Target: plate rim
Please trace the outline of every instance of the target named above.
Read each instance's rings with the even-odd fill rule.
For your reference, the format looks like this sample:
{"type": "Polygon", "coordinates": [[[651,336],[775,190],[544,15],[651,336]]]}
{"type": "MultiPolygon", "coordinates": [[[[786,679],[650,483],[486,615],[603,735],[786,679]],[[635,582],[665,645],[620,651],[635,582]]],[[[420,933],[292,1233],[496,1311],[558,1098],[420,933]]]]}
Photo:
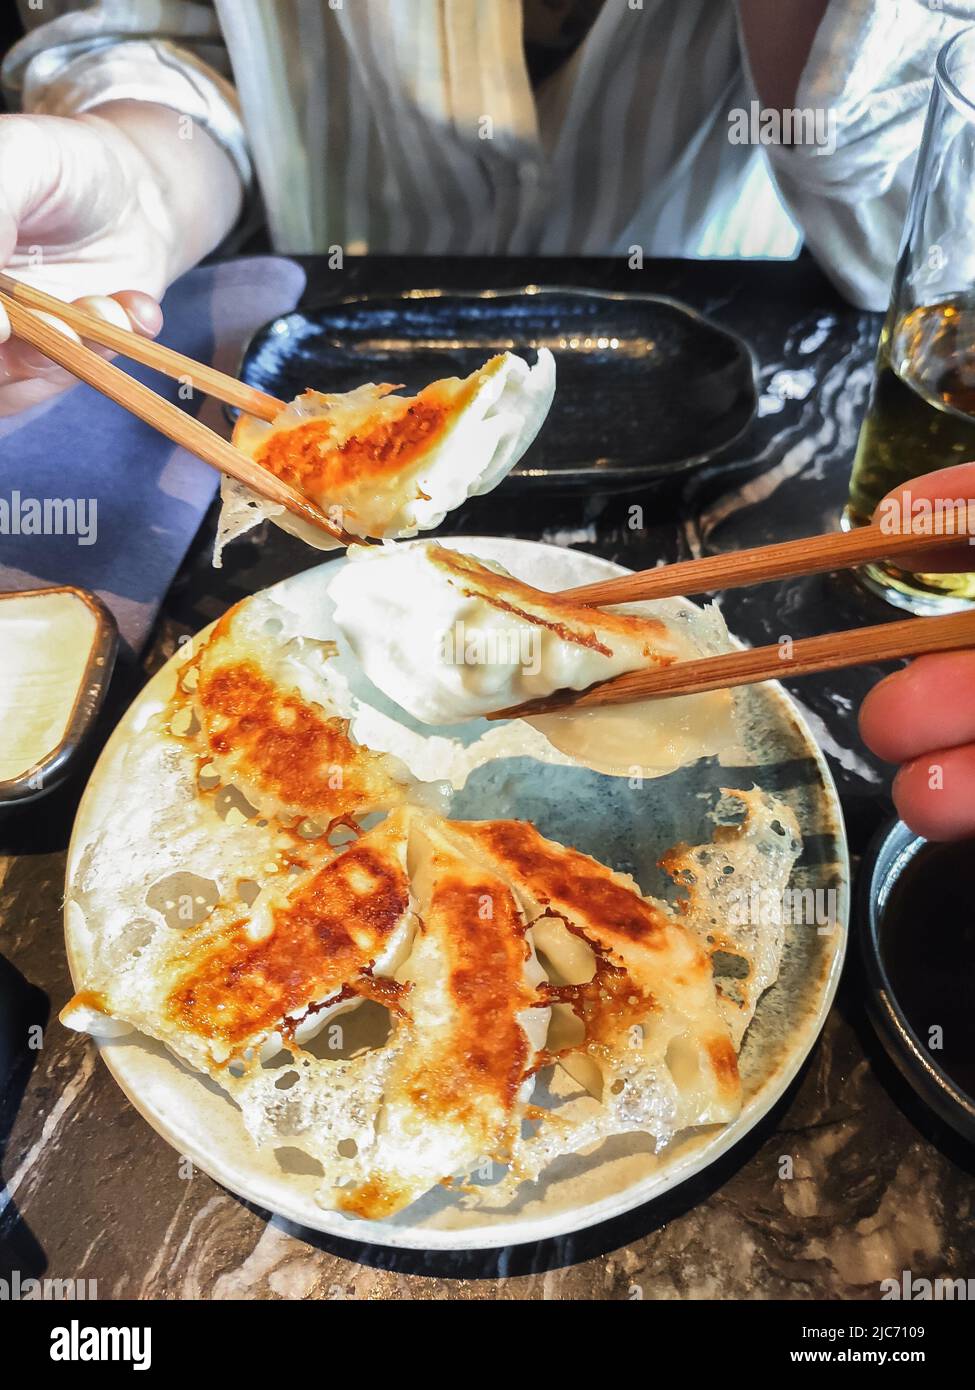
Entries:
{"type": "MultiPolygon", "coordinates": [[[[817,1008],[804,1020],[805,1042],[793,1051],[734,1120],[692,1147],[671,1167],[576,1210],[570,1209],[519,1222],[510,1221],[483,1228],[441,1229],[352,1220],[335,1211],[317,1207],[311,1215],[304,1204],[292,1205],[266,1193],[260,1180],[229,1181],[208,1152],[199,1147],[190,1131],[179,1134],[161,1124],[159,1116],[127,1084],[126,1072],[107,1040],[91,1039],[117,1085],[153,1131],[225,1189],[260,1208],[271,1217],[283,1218],[300,1228],[373,1247],[437,1252],[498,1250],[574,1234],[625,1215],[671,1191],[709,1167],[745,1138],[780,1100],[816,1045],[834,1002],[849,943],[852,881],[848,839],[838,791],[827,761],[800,707],[778,680],[765,683],[798,726],[813,755],[835,822],[842,911],[837,920],[839,939],[821,985],[817,1008]]],[[[84,808],[103,762],[107,763],[125,734],[127,723],[150,689],[179,658],[179,647],[130,702],[100,753],[78,805],[66,856],[64,919],[65,950],[73,987],[77,988],[76,963],[72,950],[68,918],[70,881],[78,860],[84,808]]],[[[605,568],[605,578],[631,573],[624,565],[584,551],[515,536],[438,536],[438,542],[452,547],[501,544],[552,551],[572,551],[605,568]]],[[[298,576],[290,576],[258,592],[269,595],[298,576]]],[[[325,569],[334,559],[310,569],[325,569]]]]}

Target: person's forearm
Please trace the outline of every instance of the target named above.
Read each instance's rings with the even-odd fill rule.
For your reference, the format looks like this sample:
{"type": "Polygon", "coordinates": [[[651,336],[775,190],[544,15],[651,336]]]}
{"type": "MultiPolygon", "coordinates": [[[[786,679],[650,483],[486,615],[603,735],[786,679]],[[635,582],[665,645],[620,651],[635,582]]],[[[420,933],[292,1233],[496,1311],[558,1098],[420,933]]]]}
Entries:
{"type": "Polygon", "coordinates": [[[827,10],[830,0],[739,0],[741,27],[756,88],[763,107],[780,110],[793,108],[800,79],[808,60],[814,39],[827,10]]]}
{"type": "MultiPolygon", "coordinates": [[[[212,137],[192,119],[169,108],[151,102],[115,101],[97,108],[80,119],[107,121],[136,146],[153,174],[152,182],[159,195],[158,216],[169,220],[172,227],[171,248],[167,279],[169,283],[212,251],[232,229],[240,213],[243,196],[240,179],[232,160],[212,137]]],[[[152,199],[153,189],[145,189],[142,196],[152,199]]]]}

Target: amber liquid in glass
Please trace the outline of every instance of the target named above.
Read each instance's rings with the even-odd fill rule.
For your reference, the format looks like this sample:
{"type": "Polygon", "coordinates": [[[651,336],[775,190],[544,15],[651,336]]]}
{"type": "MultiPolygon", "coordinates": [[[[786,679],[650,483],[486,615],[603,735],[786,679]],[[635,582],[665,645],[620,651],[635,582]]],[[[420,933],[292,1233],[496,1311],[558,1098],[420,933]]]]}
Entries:
{"type": "MultiPolygon", "coordinates": [[[[922,474],[975,459],[975,298],[974,294],[925,306],[886,323],[880,339],[873,392],[858,444],[845,520],[849,527],[868,523],[879,501],[893,488],[922,474]]],[[[920,611],[933,612],[975,604],[975,574],[910,574],[886,563],[867,566],[864,577],[893,601],[920,611]]]]}

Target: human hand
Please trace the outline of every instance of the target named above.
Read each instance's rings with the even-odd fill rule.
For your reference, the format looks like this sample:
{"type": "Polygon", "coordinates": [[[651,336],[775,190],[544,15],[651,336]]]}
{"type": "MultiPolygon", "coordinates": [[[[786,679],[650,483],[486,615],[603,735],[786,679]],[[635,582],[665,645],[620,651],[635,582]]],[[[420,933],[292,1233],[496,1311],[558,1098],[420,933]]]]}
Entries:
{"type": "MultiPolygon", "coordinates": [[[[225,151],[204,129],[180,113],[150,101],[119,100],[77,117],[34,115],[0,116],[0,269],[146,336],[156,336],[163,323],[158,301],[166,287],[221,242],[238,218],[243,192],[237,171],[225,151]]],[[[38,403],[75,382],[73,378],[27,346],[9,341],[9,323],[0,308],[0,416],[38,403]]]]}
{"type": "MultiPolygon", "coordinates": [[[[171,260],[171,221],[159,208],[150,168],[137,147],[110,120],[18,115],[0,117],[0,266],[10,274],[122,326],[153,337],[163,324],[158,300],[167,283],[171,260]]],[[[9,339],[9,321],[0,307],[0,414],[5,415],[35,404],[73,384],[75,379],[28,345],[9,339]]]]}
{"type": "MultiPolygon", "coordinates": [[[[922,655],[905,668],[882,680],[867,696],[860,711],[860,731],[865,742],[879,758],[901,764],[893,785],[894,801],[901,819],[920,835],[932,840],[955,840],[975,836],[975,650],[922,655]]],[[[915,500],[963,499],[975,504],[975,466],[975,462],[924,475],[887,496],[901,502],[906,491],[915,500]]],[[[962,572],[975,569],[975,546],[962,539],[936,552],[903,560],[904,567],[926,572],[962,572]]]]}

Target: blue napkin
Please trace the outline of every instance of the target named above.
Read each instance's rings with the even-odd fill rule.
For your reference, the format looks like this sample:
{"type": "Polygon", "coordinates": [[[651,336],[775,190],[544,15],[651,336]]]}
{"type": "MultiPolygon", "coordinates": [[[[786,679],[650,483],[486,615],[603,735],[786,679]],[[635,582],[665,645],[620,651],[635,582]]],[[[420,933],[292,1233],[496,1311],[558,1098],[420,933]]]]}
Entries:
{"type": "MultiPolygon", "coordinates": [[[[0,589],[8,591],[68,583],[96,591],[114,613],[124,642],[136,653],[145,641],[161,602],[217,489],[219,478],[214,470],[87,386],[80,385],[55,401],[0,421],[0,589]],[[47,531],[35,535],[35,518],[47,531]]],[[[192,270],[171,287],[163,303],[165,325],[159,340],[195,359],[236,374],[243,344],[259,326],[294,307],[305,285],[304,271],[291,260],[273,257],[247,257],[192,270]]],[[[221,403],[197,395],[192,402],[179,401],[180,384],[121,358],[118,363],[165,398],[183,405],[220,433],[228,433],[221,403]]]]}

